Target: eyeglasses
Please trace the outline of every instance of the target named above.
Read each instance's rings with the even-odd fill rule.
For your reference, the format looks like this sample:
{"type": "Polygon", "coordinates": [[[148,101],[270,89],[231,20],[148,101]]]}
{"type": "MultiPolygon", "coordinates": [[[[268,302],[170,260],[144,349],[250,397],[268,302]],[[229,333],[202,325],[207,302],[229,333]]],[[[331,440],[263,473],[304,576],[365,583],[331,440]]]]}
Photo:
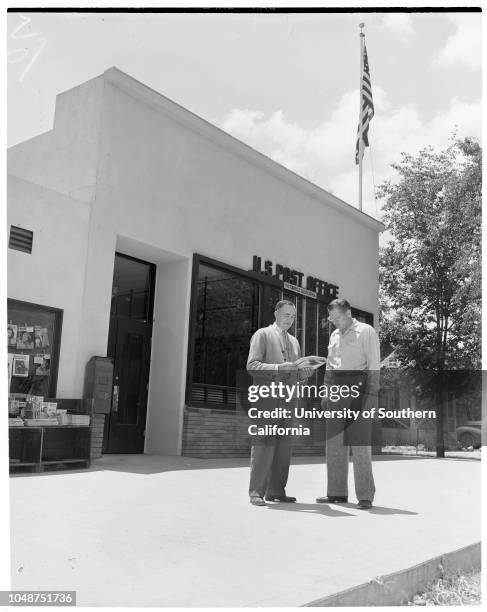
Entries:
{"type": "Polygon", "coordinates": [[[339,319],[344,316],[345,316],[345,313],[337,311],[333,311],[335,312],[330,312],[328,316],[328,321],[332,322],[339,319]]]}

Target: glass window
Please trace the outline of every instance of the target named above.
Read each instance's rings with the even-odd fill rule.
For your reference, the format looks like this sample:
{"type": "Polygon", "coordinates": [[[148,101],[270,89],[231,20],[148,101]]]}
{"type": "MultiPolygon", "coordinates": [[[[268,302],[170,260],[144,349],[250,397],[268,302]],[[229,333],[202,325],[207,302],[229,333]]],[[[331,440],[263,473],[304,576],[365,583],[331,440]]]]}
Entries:
{"type": "Polygon", "coordinates": [[[305,298],[299,295],[296,295],[295,303],[296,307],[296,317],[294,327],[294,334],[300,343],[300,347],[303,354],[308,349],[305,349],[305,335],[304,331],[305,319],[305,298]]]}
{"type": "Polygon", "coordinates": [[[7,321],[8,339],[9,389],[10,393],[27,394],[55,398],[62,316],[61,310],[9,299],[7,321]]]}
{"type": "Polygon", "coordinates": [[[352,309],[352,315],[356,320],[373,326],[373,315],[370,313],[360,310],[353,308],[352,309]]]}
{"type": "Polygon", "coordinates": [[[327,356],[328,350],[329,338],[331,331],[331,325],[328,320],[328,315],[327,304],[320,302],[318,304],[318,344],[317,342],[318,350],[318,355],[323,356],[327,356]]]}
{"type": "MultiPolygon", "coordinates": [[[[258,328],[274,323],[274,309],[277,302],[282,299],[290,300],[296,307],[296,321],[289,331],[298,339],[303,355],[314,355],[327,356],[329,339],[332,327],[328,320],[328,313],[326,303],[288,291],[259,279],[252,279],[221,266],[199,263],[194,302],[194,325],[192,369],[187,376],[191,384],[189,401],[197,404],[230,405],[234,402],[237,371],[245,371],[251,337],[258,328]]],[[[354,316],[371,323],[371,314],[354,310],[354,316]]],[[[321,384],[324,372],[321,368],[314,376],[311,382],[321,384]]]]}
{"type": "MultiPolygon", "coordinates": [[[[302,345],[302,353],[308,355],[318,355],[318,348],[317,344],[318,336],[317,315],[318,305],[316,301],[309,299],[305,299],[305,311],[306,315],[305,332],[305,337],[304,348],[302,345]]],[[[323,369],[319,368],[308,380],[308,384],[321,384],[321,380],[323,375],[323,369]]],[[[327,356],[325,354],[321,356],[327,356]]]]}
{"type": "Polygon", "coordinates": [[[260,294],[261,309],[260,326],[264,327],[273,324],[275,319],[274,314],[276,304],[281,300],[282,292],[281,288],[266,284],[262,284],[260,294]]]}
{"type": "Polygon", "coordinates": [[[193,382],[202,384],[235,387],[236,370],[246,368],[250,339],[258,325],[258,283],[224,270],[201,264],[199,268],[196,302],[196,330],[195,337],[193,382]]]}
{"type": "Polygon", "coordinates": [[[305,344],[306,355],[316,355],[318,350],[317,345],[318,328],[317,325],[317,302],[309,299],[305,299],[306,315],[305,344]]]}
{"type": "Polygon", "coordinates": [[[153,270],[154,266],[145,262],[140,261],[117,253],[115,259],[112,292],[111,315],[126,316],[130,318],[145,322],[150,322],[152,317],[151,308],[152,301],[151,298],[153,270]]]}

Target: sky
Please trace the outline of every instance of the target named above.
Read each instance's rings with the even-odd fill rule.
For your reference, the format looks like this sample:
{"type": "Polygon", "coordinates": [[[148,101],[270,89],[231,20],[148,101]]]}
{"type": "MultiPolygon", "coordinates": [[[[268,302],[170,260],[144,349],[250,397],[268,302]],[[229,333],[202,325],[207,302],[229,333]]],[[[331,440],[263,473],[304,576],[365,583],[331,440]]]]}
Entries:
{"type": "Polygon", "coordinates": [[[364,22],[375,109],[369,132],[370,146],[364,157],[364,211],[377,217],[380,208],[374,197],[374,186],[395,175],[390,165],[400,160],[401,152],[415,153],[427,144],[443,148],[456,125],[458,135],[481,137],[481,17],[479,13],[344,13],[226,14],[16,13],[7,15],[7,60],[8,146],[16,144],[52,128],[56,94],[89,80],[113,65],[316,184],[353,205],[358,206],[358,172],[354,157],[359,103],[360,48],[358,23],[364,22]]]}

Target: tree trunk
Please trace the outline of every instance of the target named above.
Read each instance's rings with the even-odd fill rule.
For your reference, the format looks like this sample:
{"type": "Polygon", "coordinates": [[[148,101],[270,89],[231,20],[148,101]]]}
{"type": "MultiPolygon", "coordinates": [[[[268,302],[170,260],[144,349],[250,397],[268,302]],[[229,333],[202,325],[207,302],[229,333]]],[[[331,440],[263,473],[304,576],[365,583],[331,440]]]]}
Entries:
{"type": "Polygon", "coordinates": [[[446,419],[445,414],[446,408],[446,396],[444,388],[443,372],[440,372],[436,382],[436,388],[435,392],[437,409],[436,410],[436,454],[437,458],[444,458],[445,456],[444,432],[446,419]]]}

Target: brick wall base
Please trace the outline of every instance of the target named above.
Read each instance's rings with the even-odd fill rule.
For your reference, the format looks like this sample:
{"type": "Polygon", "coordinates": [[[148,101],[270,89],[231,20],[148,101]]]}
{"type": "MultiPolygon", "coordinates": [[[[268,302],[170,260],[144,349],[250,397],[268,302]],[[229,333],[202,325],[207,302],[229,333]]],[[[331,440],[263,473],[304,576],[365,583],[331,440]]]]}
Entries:
{"type": "MultiPolygon", "coordinates": [[[[219,458],[250,457],[251,437],[248,431],[248,426],[254,422],[242,411],[228,411],[215,409],[186,407],[184,415],[182,456],[201,458],[219,458]]],[[[303,419],[299,423],[304,427],[308,427],[311,431],[311,436],[293,436],[293,456],[324,455],[325,451],[325,432],[323,424],[311,420],[307,421],[303,419]]]]}

